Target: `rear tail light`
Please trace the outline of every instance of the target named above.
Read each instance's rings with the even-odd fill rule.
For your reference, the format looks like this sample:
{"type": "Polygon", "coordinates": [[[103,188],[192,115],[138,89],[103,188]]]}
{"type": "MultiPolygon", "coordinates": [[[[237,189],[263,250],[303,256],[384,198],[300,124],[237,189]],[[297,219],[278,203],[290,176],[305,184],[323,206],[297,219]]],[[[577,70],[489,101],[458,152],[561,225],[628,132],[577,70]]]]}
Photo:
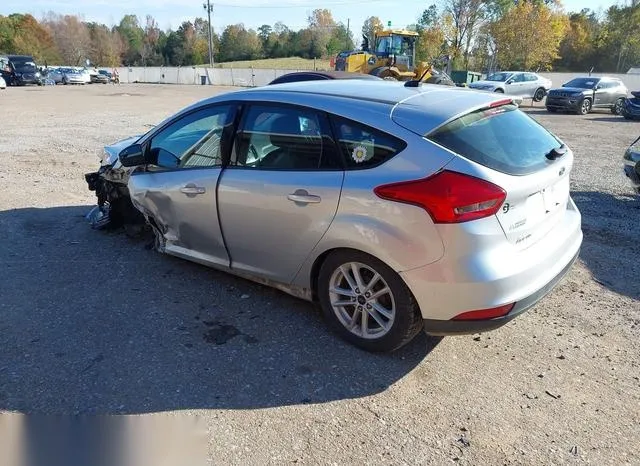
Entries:
{"type": "Polygon", "coordinates": [[[499,210],[506,197],[506,192],[501,188],[491,183],[472,176],[445,170],[425,179],[396,183],[380,186],[374,189],[375,194],[382,199],[416,205],[426,210],[431,216],[435,223],[460,223],[483,218],[493,215],[499,210]]]}
{"type": "Polygon", "coordinates": [[[503,317],[509,314],[516,304],[515,303],[488,309],[478,310],[465,312],[456,316],[451,320],[460,321],[488,320],[496,318],[503,317]]]}

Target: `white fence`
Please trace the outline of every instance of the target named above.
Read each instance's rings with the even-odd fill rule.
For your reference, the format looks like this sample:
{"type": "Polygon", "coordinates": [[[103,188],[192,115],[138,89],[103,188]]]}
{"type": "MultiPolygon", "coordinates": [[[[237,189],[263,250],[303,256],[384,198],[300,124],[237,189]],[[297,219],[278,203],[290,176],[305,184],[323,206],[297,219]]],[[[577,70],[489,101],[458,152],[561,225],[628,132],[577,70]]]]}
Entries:
{"type": "Polygon", "coordinates": [[[266,85],[274,79],[280,76],[297,70],[253,69],[246,69],[191,67],[133,67],[129,68],[117,68],[121,83],[149,83],[172,84],[184,84],[193,85],[210,84],[226,86],[253,87],[266,85]]]}
{"type": "MultiPolygon", "coordinates": [[[[201,83],[228,86],[251,87],[266,85],[278,76],[298,70],[252,69],[245,69],[193,67],[133,67],[131,68],[118,68],[120,79],[122,83],[151,83],[197,85],[203,84],[201,83]]],[[[620,78],[630,90],[640,90],[640,74],[605,74],[608,76],[620,78]]],[[[553,86],[559,86],[577,76],[583,76],[587,73],[540,73],[553,81],[553,86]]],[[[594,73],[593,76],[601,76],[601,74],[594,73]]]]}

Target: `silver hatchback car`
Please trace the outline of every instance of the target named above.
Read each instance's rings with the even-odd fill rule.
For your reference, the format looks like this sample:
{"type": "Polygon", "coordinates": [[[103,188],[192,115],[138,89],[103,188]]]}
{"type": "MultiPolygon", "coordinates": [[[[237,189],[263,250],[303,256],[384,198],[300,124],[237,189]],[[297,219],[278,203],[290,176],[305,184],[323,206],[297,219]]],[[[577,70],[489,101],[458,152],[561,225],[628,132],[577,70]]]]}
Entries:
{"type": "Polygon", "coordinates": [[[500,95],[436,86],[407,87],[401,83],[366,81],[328,81],[285,84],[230,93],[207,99],[181,111],[123,149],[113,167],[129,167],[128,189],[131,200],[155,231],[158,250],[249,278],[320,304],[328,321],[347,340],[370,351],[391,351],[410,341],[422,328],[433,335],[455,335],[496,329],[531,307],[555,286],[577,257],[582,242],[581,217],[568,192],[573,154],[560,140],[500,95]]]}

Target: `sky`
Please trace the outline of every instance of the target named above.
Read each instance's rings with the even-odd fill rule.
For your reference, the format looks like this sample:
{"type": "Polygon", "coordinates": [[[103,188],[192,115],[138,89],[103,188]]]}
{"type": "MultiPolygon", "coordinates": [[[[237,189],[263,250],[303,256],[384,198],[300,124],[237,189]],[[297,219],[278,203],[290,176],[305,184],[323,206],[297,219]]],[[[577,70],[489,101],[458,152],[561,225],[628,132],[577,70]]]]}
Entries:
{"type": "MultiPolygon", "coordinates": [[[[335,20],[348,24],[358,42],[363,22],[368,16],[378,16],[385,24],[390,20],[393,27],[401,27],[414,23],[422,11],[437,0],[256,0],[221,0],[212,2],[214,8],[212,22],[215,31],[219,33],[229,24],[244,23],[246,27],[256,29],[263,24],[274,24],[280,20],[293,30],[306,27],[306,18],[314,8],[327,8],[331,10],[335,20]]],[[[177,28],[183,21],[206,15],[202,0],[34,0],[27,2],[23,0],[1,0],[0,5],[0,14],[5,15],[13,13],[29,13],[39,19],[48,11],[63,14],[74,14],[82,16],[87,21],[97,21],[111,26],[117,24],[124,14],[136,14],[143,25],[146,14],[152,14],[162,29],[177,28]]],[[[583,8],[589,8],[593,10],[605,9],[614,4],[627,5],[631,0],[562,0],[566,11],[579,11],[583,8]]]]}

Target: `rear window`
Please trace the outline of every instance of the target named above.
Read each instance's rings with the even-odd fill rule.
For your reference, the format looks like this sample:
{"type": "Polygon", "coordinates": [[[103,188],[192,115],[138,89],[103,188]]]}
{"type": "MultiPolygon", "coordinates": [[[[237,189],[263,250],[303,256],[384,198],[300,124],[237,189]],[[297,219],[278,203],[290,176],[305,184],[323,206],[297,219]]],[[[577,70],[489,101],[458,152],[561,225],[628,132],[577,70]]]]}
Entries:
{"type": "Polygon", "coordinates": [[[500,107],[477,111],[454,120],[427,136],[432,141],[470,160],[503,173],[514,175],[525,175],[538,171],[550,163],[545,155],[562,145],[552,134],[534,120],[522,112],[514,105],[505,105],[500,107]]]}

